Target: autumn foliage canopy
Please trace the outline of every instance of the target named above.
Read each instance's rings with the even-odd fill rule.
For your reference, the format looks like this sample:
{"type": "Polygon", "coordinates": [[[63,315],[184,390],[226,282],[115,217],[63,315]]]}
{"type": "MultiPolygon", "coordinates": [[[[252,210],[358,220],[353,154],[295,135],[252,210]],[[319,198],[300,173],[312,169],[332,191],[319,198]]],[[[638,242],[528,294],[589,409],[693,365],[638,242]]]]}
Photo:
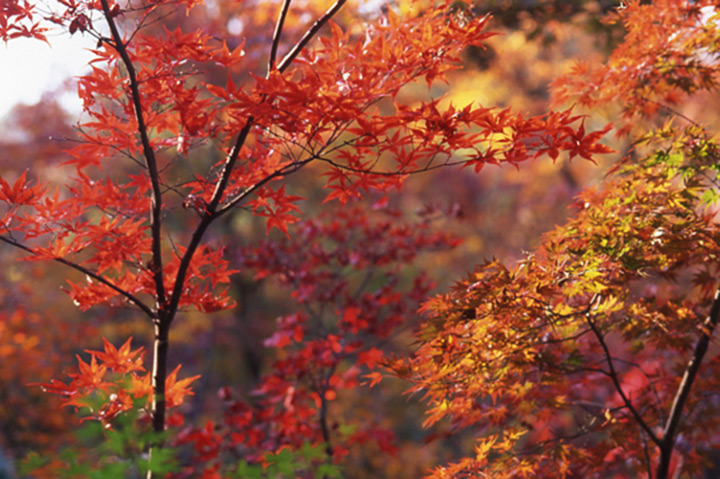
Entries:
{"type": "MultiPolygon", "coordinates": [[[[24,286],[0,314],[0,357],[39,365],[43,354],[77,359],[73,370],[65,375],[47,365],[12,380],[32,390],[12,405],[38,425],[64,408],[81,415],[64,426],[82,431],[65,451],[50,440],[0,443],[28,453],[20,468],[31,477],[324,477],[557,478],[698,477],[711,468],[719,439],[720,365],[713,333],[720,315],[716,176],[720,151],[710,118],[690,107],[712,101],[718,73],[719,14],[713,2],[669,0],[608,6],[603,2],[576,2],[584,14],[602,19],[613,49],[599,62],[579,61],[552,82],[552,105],[535,114],[481,100],[458,103],[449,86],[465,72],[468,52],[488,52],[500,28],[484,6],[458,1],[336,2],[61,0],[47,3],[1,0],[1,40],[53,42],[53,31],[97,39],[88,71],[75,82],[83,113],[59,150],[43,149],[43,164],[33,159],[0,175],[0,242],[14,255],[13,274],[24,286]],[[535,175],[539,164],[571,165],[609,169],[575,196],[569,219],[547,231],[524,256],[482,260],[448,287],[452,253],[473,236],[441,224],[462,218],[461,207],[437,205],[455,184],[442,174],[476,182],[492,167],[535,175]],[[70,348],[36,346],[58,342],[27,309],[35,302],[31,278],[52,270],[76,309],[72,327],[48,308],[47,318],[73,334],[70,348]],[[203,319],[235,317],[241,334],[230,348],[221,320],[203,319]],[[175,337],[190,350],[190,373],[173,356],[175,337]],[[251,377],[231,384],[219,378],[241,363],[251,377]],[[39,418],[31,399],[59,396],[39,418]],[[404,391],[402,411],[426,409],[406,419],[389,405],[404,391]],[[406,465],[418,453],[432,459],[418,471],[406,465]],[[257,319],[270,314],[278,319],[271,329],[257,319]],[[423,204],[409,216],[403,200],[423,204]],[[428,181],[420,192],[411,188],[414,181],[428,181]]],[[[562,22],[498,6],[498,18],[531,18],[538,30],[564,32],[562,22]]],[[[568,16],[562,2],[538,1],[533,8],[568,16]]],[[[473,226],[492,231],[499,223],[473,226]]]]}

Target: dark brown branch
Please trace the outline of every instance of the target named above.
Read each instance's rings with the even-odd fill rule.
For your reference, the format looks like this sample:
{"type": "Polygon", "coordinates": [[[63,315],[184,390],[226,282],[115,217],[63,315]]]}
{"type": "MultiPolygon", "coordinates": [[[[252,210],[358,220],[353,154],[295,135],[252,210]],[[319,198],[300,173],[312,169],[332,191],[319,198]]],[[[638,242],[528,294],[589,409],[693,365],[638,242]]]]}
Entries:
{"type": "MultiPolygon", "coordinates": [[[[169,330],[177,312],[190,264],[210,224],[226,210],[218,211],[241,151],[255,122],[252,116],[248,117],[237,137],[224,165],[212,195],[193,234],[179,265],[170,296],[166,301],[163,279],[161,248],[161,192],[157,165],[144,122],[137,79],[133,65],[113,20],[106,0],[101,0],[106,18],[111,30],[116,48],[127,68],[130,79],[131,91],[149,174],[152,182],[152,203],[151,216],[153,263],[154,275],[158,297],[158,315],[155,325],[153,371],[153,405],[152,409],[153,429],[157,431],[164,431],[165,407],[164,387],[167,371],[167,365],[169,330]]],[[[287,55],[278,69],[282,72],[287,68],[299,52],[298,46],[302,48],[319,29],[339,8],[346,0],[340,0],[313,26],[320,25],[316,28],[311,28],[294,50],[287,55]]],[[[147,479],[152,479],[152,472],[148,471],[147,479]]]]}
{"type": "MultiPolygon", "coordinates": [[[[151,318],[155,318],[156,314],[152,309],[131,293],[122,289],[104,277],[78,264],[63,258],[53,258],[53,260],[64,265],[81,272],[114,290],[140,309],[151,318]]],[[[0,236],[0,240],[15,247],[35,255],[38,254],[29,247],[18,242],[10,238],[4,236],[0,236]]]]}
{"type": "Polygon", "coordinates": [[[427,165],[423,167],[415,169],[402,171],[403,170],[391,171],[379,171],[368,169],[357,168],[338,163],[328,158],[322,157],[318,157],[317,159],[330,165],[338,169],[355,173],[379,176],[389,176],[412,175],[432,171],[437,169],[455,166],[461,166],[472,160],[454,161],[445,161],[445,162],[433,165],[427,165]]]}
{"type": "Polygon", "coordinates": [[[216,212],[218,216],[220,216],[236,206],[250,195],[269,182],[274,179],[297,171],[317,158],[312,157],[301,161],[297,161],[278,169],[267,176],[230,200],[216,212]]]}
{"type": "Polygon", "coordinates": [[[320,397],[321,405],[319,413],[319,420],[322,434],[325,445],[325,451],[328,457],[332,458],[334,451],[331,443],[327,415],[327,399],[325,395],[329,387],[329,381],[334,372],[335,367],[329,368],[325,377],[322,381],[323,381],[319,388],[318,393],[320,397]]]}
{"type": "MultiPolygon", "coordinates": [[[[115,23],[107,0],[101,0],[104,15],[113,39],[112,45],[119,54],[128,73],[131,95],[137,123],[137,131],[140,135],[146,166],[152,187],[150,215],[150,225],[152,242],[150,267],[153,277],[157,297],[155,307],[157,312],[153,318],[155,333],[153,342],[152,403],[151,411],[153,430],[161,433],[165,428],[165,386],[167,371],[169,329],[172,317],[168,310],[165,290],[162,254],[162,193],[157,162],[149,137],[144,117],[139,84],[133,63],[115,23]]],[[[146,478],[153,479],[153,470],[148,470],[146,478]]],[[[154,454],[151,447],[147,453],[154,454]]]]}
{"type": "Polygon", "coordinates": [[[686,403],[704,357],[707,352],[712,336],[720,318],[720,289],[717,289],[710,312],[703,324],[700,338],[685,371],[672,404],[668,419],[663,432],[663,439],[660,445],[661,453],[660,462],[656,475],[656,479],[668,479],[671,455],[674,447],[682,415],[682,411],[686,403]]]}
{"type": "Polygon", "coordinates": [[[161,228],[162,224],[161,216],[162,204],[162,196],[156,158],[148,134],[148,129],[144,119],[143,110],[139,85],[135,69],[126,47],[116,25],[107,0],[101,0],[104,15],[110,30],[113,40],[113,46],[120,56],[127,71],[129,79],[132,100],[138,125],[137,129],[140,136],[147,168],[152,187],[151,212],[152,259],[151,265],[157,296],[157,309],[162,310],[166,301],[163,277],[162,244],[161,228]]]}
{"type": "MultiPolygon", "coordinates": [[[[172,322],[177,309],[184,285],[186,274],[193,256],[200,244],[205,232],[211,223],[233,205],[245,198],[248,194],[278,175],[278,172],[272,174],[223,207],[219,207],[228,185],[238,159],[241,150],[255,122],[252,116],[247,119],[245,124],[239,133],[233,146],[226,160],[212,196],[200,221],[193,234],[190,242],[180,263],[170,299],[168,310],[169,321],[172,322]]],[[[338,0],[321,18],[317,20],[293,49],[287,54],[278,67],[279,72],[286,70],[302,49],[319,30],[340,8],[347,0],[338,0]]]]}
{"type": "Polygon", "coordinates": [[[249,118],[239,134],[233,147],[225,163],[221,174],[210,201],[202,215],[201,219],[193,234],[179,265],[168,307],[169,322],[172,322],[177,310],[184,286],[186,275],[193,256],[199,246],[208,227],[219,215],[216,211],[229,182],[231,174],[234,168],[241,150],[248,136],[253,124],[253,119],[249,118]]]}
{"type": "Polygon", "coordinates": [[[614,367],[612,356],[606,343],[604,337],[593,320],[587,314],[586,320],[602,348],[609,368],[609,375],[614,386],[624,403],[635,419],[638,424],[648,435],[653,442],[660,447],[661,441],[648,425],[629,399],[626,395],[619,380],[617,372],[614,367]]]}
{"type": "Polygon", "coordinates": [[[284,23],[288,11],[292,0],[284,0],[277,21],[273,37],[266,78],[267,76],[268,78],[275,64],[278,49],[284,23]]]}
{"type": "Polygon", "coordinates": [[[278,66],[278,69],[281,73],[285,71],[302,50],[318,32],[340,9],[346,2],[346,0],[337,0],[325,13],[322,17],[315,21],[311,27],[307,30],[303,36],[285,56],[278,66]]]}

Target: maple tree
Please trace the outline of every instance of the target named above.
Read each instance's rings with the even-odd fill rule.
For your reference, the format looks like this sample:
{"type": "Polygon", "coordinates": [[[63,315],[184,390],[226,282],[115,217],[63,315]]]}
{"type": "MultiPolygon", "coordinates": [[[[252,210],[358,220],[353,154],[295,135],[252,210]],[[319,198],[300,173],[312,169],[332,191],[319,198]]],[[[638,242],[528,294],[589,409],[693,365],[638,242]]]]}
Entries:
{"type": "MultiPolygon", "coordinates": [[[[436,478],[489,474],[499,477],[628,476],[669,477],[672,471],[699,471],[714,438],[713,398],[689,394],[717,389],[710,368],[699,370],[714,327],[715,222],[702,203],[714,203],[714,142],[703,128],[666,125],[649,133],[635,115],[667,114],[685,96],[713,86],[716,30],[710,2],[631,2],[618,13],[629,34],[603,68],[581,66],[555,83],[558,104],[571,98],[591,109],[618,102],[627,120],[621,131],[636,136],[635,157],[627,158],[600,189],[583,193],[577,217],[545,237],[542,247],[515,269],[489,261],[447,295],[429,301],[423,308],[430,318],[419,330],[420,349],[407,361],[388,360],[383,344],[406,324],[432,284],[420,274],[413,283],[399,270],[422,251],[452,248],[455,238],[426,231],[426,223],[408,225],[386,205],[388,193],[400,188],[410,175],[455,165],[478,171],[489,164],[517,166],[542,156],[590,159],[610,149],[598,142],[610,127],[589,133],[589,120],[569,107],[536,116],[475,104],[456,105],[435,96],[412,102],[402,92],[419,82],[433,88],[458,66],[461,52],[489,41],[488,20],[463,2],[401,2],[359,24],[342,25],[343,15],[359,15],[359,6],[344,0],[300,9],[290,1],[221,3],[220,13],[257,10],[259,28],[243,30],[244,44],[231,35],[209,34],[192,16],[197,0],[132,3],[63,0],[50,13],[29,3],[9,0],[0,9],[2,40],[31,37],[47,41],[44,20],[98,40],[91,71],[77,82],[86,117],[78,126],[79,141],[66,152],[63,181],[43,180],[35,171],[11,173],[0,179],[0,200],[4,202],[2,242],[25,251],[27,261],[55,261],[82,275],[68,277],[67,292],[79,309],[122,306],[143,314],[152,326],[152,370],[147,372],[129,342],[117,347],[105,339],[103,351],[88,351],[68,381],[42,381],[46,390],[65,396],[67,405],[83,407],[112,430],[133,411],[158,434],[143,443],[153,451],[143,470],[162,475],[171,462],[159,446],[192,447],[193,460],[172,473],[187,477],[242,477],[247,465],[228,471],[228,457],[279,465],[285,451],[307,451],[292,459],[323,477],[336,474],[324,461],[340,461],[355,445],[374,443],[387,455],[395,451],[392,432],[376,424],[346,418],[337,396],[380,380],[379,363],[414,382],[432,403],[428,425],[448,416],[456,427],[478,427],[482,433],[474,457],[434,471],[436,478]],[[166,435],[185,421],[179,407],[195,377],[180,379],[169,365],[169,340],[178,316],[232,309],[232,280],[240,268],[292,288],[296,311],[283,315],[266,345],[277,350],[270,372],[261,377],[251,402],[226,387],[220,390],[226,411],[222,419],[166,435]],[[269,239],[255,246],[241,245],[244,238],[212,233],[230,216],[263,218],[269,239]],[[296,184],[301,177],[324,182],[326,215],[304,219],[296,184]],[[695,359],[681,384],[678,374],[688,357],[695,359]],[[356,207],[359,197],[376,197],[374,206],[356,207]],[[694,277],[695,287],[672,279],[694,277]]],[[[44,466],[49,477],[63,465],[55,462],[44,466]]]]}
{"type": "Polygon", "coordinates": [[[717,354],[711,350],[713,333],[720,316],[720,295],[717,291],[717,144],[710,129],[692,121],[674,106],[715,85],[717,10],[710,2],[659,1],[647,6],[631,1],[612,18],[629,32],[605,65],[593,69],[583,63],[555,83],[558,100],[575,96],[581,104],[595,107],[616,101],[622,109],[621,133],[635,135],[633,153],[615,166],[601,188],[586,190],[578,199],[576,217],[544,236],[543,245],[514,268],[490,260],[445,294],[424,304],[430,320],[419,331],[420,348],[412,358],[392,365],[399,374],[412,379],[431,404],[428,425],[446,417],[458,428],[471,427],[482,431],[473,456],[434,471],[432,477],[681,477],[697,477],[709,464],[717,443],[717,354]],[[666,122],[647,129],[658,115],[666,122]]]}

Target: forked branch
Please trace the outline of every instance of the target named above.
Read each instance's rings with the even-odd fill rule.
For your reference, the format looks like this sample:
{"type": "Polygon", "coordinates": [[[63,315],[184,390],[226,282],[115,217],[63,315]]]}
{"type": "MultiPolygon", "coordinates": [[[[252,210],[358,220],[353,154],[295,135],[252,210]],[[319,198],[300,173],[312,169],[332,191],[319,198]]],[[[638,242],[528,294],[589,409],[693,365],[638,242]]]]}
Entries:
{"type": "Polygon", "coordinates": [[[620,396],[625,406],[631,413],[635,420],[638,424],[648,436],[657,446],[661,447],[661,441],[649,426],[632,402],[625,392],[620,382],[618,373],[614,366],[614,362],[608,346],[603,335],[590,315],[586,315],[586,320],[602,349],[608,368],[609,376],[616,390],[620,396]]]}
{"type": "Polygon", "coordinates": [[[309,42],[319,31],[340,9],[346,2],[346,0],[337,0],[325,13],[322,17],[315,21],[311,27],[306,32],[303,36],[285,56],[278,66],[279,72],[284,72],[289,67],[292,62],[309,42]]]}

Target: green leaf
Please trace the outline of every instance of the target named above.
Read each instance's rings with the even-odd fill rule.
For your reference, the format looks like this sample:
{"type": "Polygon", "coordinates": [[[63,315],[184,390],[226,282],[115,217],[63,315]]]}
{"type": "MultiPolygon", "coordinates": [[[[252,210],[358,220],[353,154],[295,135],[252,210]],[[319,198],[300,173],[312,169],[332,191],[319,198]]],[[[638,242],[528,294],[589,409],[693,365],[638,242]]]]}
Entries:
{"type": "Polygon", "coordinates": [[[712,188],[707,188],[703,193],[700,198],[702,203],[706,205],[711,205],[716,203],[720,197],[720,196],[716,190],[712,188]]]}
{"type": "Polygon", "coordinates": [[[138,466],[143,476],[150,470],[159,476],[161,476],[178,471],[177,461],[175,456],[176,452],[173,448],[165,447],[154,447],[147,459],[143,458],[138,460],[138,466]]]}
{"type": "Polygon", "coordinates": [[[263,471],[262,466],[258,465],[252,465],[243,460],[238,462],[236,470],[232,477],[235,477],[239,479],[261,479],[263,471]]]}
{"type": "Polygon", "coordinates": [[[341,478],[341,471],[338,465],[326,463],[321,465],[317,468],[316,477],[321,478],[325,477],[330,478],[341,478]]]}
{"type": "Polygon", "coordinates": [[[19,462],[18,467],[18,471],[21,476],[30,476],[34,470],[41,468],[49,462],[49,459],[46,457],[41,457],[38,453],[34,452],[30,452],[24,459],[19,462]]]}
{"type": "Polygon", "coordinates": [[[121,462],[114,462],[106,465],[100,469],[91,471],[88,477],[91,479],[126,479],[129,467],[128,463],[121,462]]]}

